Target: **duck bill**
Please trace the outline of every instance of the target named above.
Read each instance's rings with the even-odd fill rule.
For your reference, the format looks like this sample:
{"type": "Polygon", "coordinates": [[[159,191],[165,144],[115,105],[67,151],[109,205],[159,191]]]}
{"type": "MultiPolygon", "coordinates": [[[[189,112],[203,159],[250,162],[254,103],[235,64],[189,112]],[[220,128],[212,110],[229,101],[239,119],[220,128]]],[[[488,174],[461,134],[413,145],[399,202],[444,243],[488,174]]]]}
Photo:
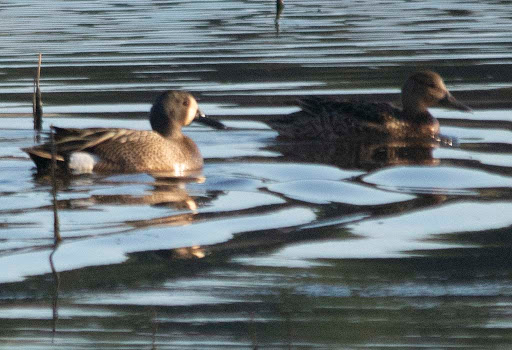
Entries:
{"type": "Polygon", "coordinates": [[[194,121],[214,128],[217,129],[226,129],[226,126],[222,123],[218,121],[211,118],[206,117],[206,115],[198,109],[195,120],[194,121]]]}
{"type": "Polygon", "coordinates": [[[442,100],[439,101],[439,105],[442,107],[452,109],[468,112],[472,112],[472,109],[467,106],[464,104],[458,101],[448,92],[447,92],[445,96],[442,100]]]}

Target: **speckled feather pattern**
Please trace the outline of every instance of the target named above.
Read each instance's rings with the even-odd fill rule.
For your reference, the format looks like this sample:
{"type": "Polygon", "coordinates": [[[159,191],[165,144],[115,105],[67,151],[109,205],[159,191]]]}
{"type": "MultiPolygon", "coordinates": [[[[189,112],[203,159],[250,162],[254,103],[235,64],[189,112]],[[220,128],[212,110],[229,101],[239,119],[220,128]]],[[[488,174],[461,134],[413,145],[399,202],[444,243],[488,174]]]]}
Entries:
{"type": "Polygon", "coordinates": [[[313,96],[300,100],[301,111],[292,114],[282,118],[269,122],[270,126],[277,131],[281,137],[295,139],[309,139],[326,140],[340,138],[381,137],[410,138],[433,137],[438,131],[438,122],[429,115],[425,115],[420,124],[402,119],[402,111],[387,103],[376,103],[360,101],[345,101],[327,97],[313,96]]]}
{"type": "MultiPolygon", "coordinates": [[[[192,140],[183,134],[173,137],[165,138],[156,132],[140,130],[105,128],[73,129],[55,128],[55,139],[58,155],[64,155],[79,151],[89,152],[98,156],[100,160],[94,167],[94,172],[165,172],[180,173],[184,171],[201,169],[203,164],[202,158],[198,148],[192,140]]],[[[51,152],[49,143],[33,148],[49,154],[51,152]]]]}
{"type": "Polygon", "coordinates": [[[93,153],[97,155],[102,160],[95,166],[94,171],[99,172],[116,172],[167,171],[178,173],[184,171],[201,169],[203,164],[202,158],[197,147],[191,139],[184,135],[176,138],[165,138],[153,131],[127,130],[120,129],[119,134],[115,134],[110,138],[105,140],[92,148],[93,153]]]}

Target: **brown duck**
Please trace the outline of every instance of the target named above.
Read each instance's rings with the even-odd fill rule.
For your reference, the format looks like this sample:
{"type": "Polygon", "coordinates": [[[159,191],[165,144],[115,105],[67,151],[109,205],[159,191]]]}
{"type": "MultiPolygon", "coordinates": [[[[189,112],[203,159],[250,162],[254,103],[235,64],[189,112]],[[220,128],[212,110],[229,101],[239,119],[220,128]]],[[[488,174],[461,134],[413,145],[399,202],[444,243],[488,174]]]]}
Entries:
{"type": "MultiPolygon", "coordinates": [[[[188,171],[199,170],[203,165],[203,159],[196,144],[188,137],[182,133],[182,127],[188,125],[195,120],[219,129],[224,128],[223,124],[207,118],[200,111],[194,97],[187,92],[175,91],[169,91],[160,95],[152,106],[149,117],[152,131],[114,128],[54,128],[55,134],[56,159],[59,167],[74,173],[82,173],[99,172],[103,173],[120,172],[126,173],[143,172],[163,172],[172,175],[180,175],[188,171]]],[[[49,142],[38,146],[23,149],[32,159],[35,163],[39,172],[44,172],[49,169],[51,162],[51,146],[49,142]]]]}
{"type": "Polygon", "coordinates": [[[439,121],[428,112],[429,107],[437,106],[465,111],[472,111],[469,107],[457,101],[447,89],[442,79],[437,73],[429,71],[422,71],[414,74],[408,78],[402,88],[401,94],[403,110],[396,108],[387,103],[377,103],[358,101],[345,101],[334,98],[315,96],[305,98],[300,101],[301,111],[267,122],[270,126],[278,132],[280,137],[301,140],[327,140],[341,138],[374,138],[415,139],[432,138],[437,136],[439,132],[439,121]]]}

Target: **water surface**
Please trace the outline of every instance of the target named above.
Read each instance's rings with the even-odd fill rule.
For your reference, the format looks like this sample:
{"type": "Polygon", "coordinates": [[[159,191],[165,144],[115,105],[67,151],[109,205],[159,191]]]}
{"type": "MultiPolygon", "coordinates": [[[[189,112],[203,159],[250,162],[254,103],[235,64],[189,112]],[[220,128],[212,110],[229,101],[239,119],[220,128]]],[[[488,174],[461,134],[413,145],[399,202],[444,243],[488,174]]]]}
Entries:
{"type": "Polygon", "coordinates": [[[369,2],[289,1],[278,19],[273,1],[53,1],[37,3],[22,1],[0,4],[0,282],[0,348],[38,348],[276,349],[420,349],[470,348],[479,349],[507,349],[512,342],[511,228],[512,223],[511,66],[510,5],[505,1],[384,1],[369,2]],[[225,122],[230,129],[219,132],[199,125],[184,130],[197,143],[207,163],[200,177],[175,179],[142,174],[87,175],[59,178],[57,201],[63,243],[54,247],[51,183],[48,178],[36,176],[32,162],[20,148],[34,145],[31,114],[32,79],[38,52],[43,52],[42,84],[46,131],[51,124],[66,127],[112,126],[148,129],[147,112],[158,91],[184,88],[198,97],[202,111],[225,122]],[[297,110],[295,98],[308,94],[338,94],[398,102],[400,86],[408,74],[421,68],[439,71],[453,94],[475,109],[472,114],[434,109],[444,135],[456,141],[452,146],[406,148],[387,145],[316,145],[284,142],[262,121],[297,110]]]}

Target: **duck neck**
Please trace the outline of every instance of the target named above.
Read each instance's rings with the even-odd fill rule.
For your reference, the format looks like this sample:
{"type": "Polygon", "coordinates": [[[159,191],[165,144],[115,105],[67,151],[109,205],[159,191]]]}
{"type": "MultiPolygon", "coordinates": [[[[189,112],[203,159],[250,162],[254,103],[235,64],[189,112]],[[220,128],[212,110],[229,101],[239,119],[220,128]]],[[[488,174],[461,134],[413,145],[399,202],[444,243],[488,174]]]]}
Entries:
{"type": "Polygon", "coordinates": [[[158,133],[162,136],[166,138],[179,138],[183,136],[181,132],[181,127],[170,121],[172,119],[166,116],[162,116],[151,113],[150,118],[150,123],[153,130],[158,133]]]}
{"type": "Polygon", "coordinates": [[[402,101],[403,107],[402,114],[402,118],[421,123],[430,120],[432,117],[427,108],[424,104],[419,101],[402,101]]]}
{"type": "Polygon", "coordinates": [[[166,138],[173,138],[171,139],[181,138],[184,136],[181,131],[181,128],[175,125],[176,124],[168,123],[170,124],[166,129],[160,130],[154,130],[156,131],[161,135],[166,138]]]}

